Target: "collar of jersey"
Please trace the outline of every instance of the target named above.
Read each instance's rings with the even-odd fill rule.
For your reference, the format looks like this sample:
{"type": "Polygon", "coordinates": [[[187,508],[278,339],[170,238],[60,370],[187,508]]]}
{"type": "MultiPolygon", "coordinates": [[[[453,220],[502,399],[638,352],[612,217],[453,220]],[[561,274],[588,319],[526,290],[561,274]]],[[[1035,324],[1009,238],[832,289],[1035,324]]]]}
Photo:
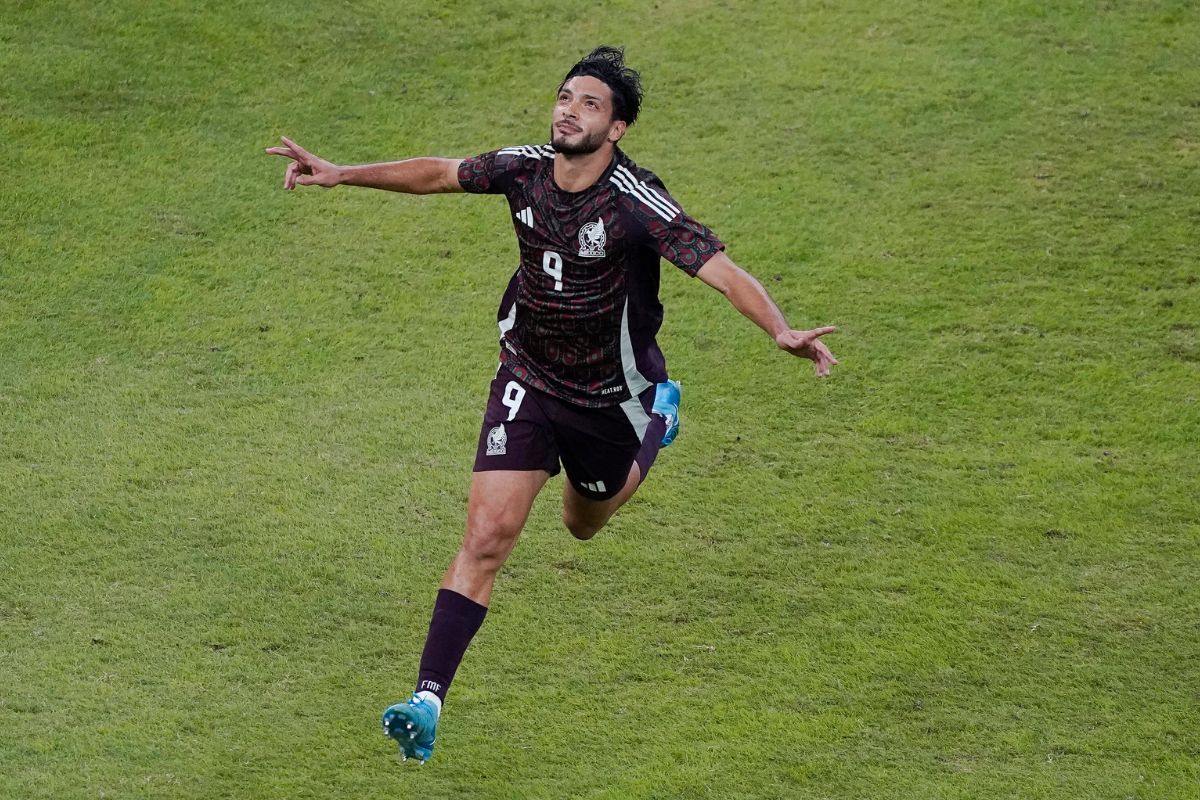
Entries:
{"type": "Polygon", "coordinates": [[[609,164],[593,184],[579,191],[571,191],[560,188],[554,179],[553,170],[554,158],[547,161],[550,169],[549,176],[549,184],[556,193],[563,197],[573,197],[582,196],[593,189],[607,184],[617,165],[624,159],[624,155],[618,146],[614,146],[614,152],[609,164]]]}

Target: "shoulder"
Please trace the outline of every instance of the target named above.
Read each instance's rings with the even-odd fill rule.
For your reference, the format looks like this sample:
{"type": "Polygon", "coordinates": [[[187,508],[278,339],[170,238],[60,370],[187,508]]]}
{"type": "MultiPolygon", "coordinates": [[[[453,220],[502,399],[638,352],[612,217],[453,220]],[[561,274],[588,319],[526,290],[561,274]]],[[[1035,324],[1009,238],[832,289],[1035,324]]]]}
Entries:
{"type": "Polygon", "coordinates": [[[546,144],[538,145],[518,145],[502,148],[495,152],[498,163],[517,164],[524,166],[531,166],[544,161],[553,161],[554,151],[551,145],[546,144]]]}
{"type": "Polygon", "coordinates": [[[549,162],[553,157],[553,149],[546,145],[518,145],[491,151],[462,160],[458,172],[459,182],[468,192],[499,193],[505,191],[516,181],[538,169],[538,165],[549,162]]]}
{"type": "Polygon", "coordinates": [[[552,146],[547,143],[542,144],[533,144],[515,145],[503,148],[497,152],[508,155],[534,159],[553,159],[555,152],[552,146]]]}
{"type": "Polygon", "coordinates": [[[619,153],[616,164],[609,178],[610,182],[621,195],[627,208],[640,218],[662,221],[673,221],[681,215],[681,210],[667,191],[661,180],[651,171],[638,166],[623,153],[619,153]]]}

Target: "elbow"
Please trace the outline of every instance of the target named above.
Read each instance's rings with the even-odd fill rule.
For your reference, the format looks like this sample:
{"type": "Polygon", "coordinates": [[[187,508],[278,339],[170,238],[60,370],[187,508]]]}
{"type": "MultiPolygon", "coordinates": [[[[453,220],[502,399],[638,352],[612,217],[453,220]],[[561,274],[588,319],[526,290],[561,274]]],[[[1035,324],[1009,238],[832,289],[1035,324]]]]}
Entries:
{"type": "Polygon", "coordinates": [[[726,297],[732,300],[743,288],[756,286],[757,282],[751,275],[734,263],[723,253],[717,253],[702,266],[697,274],[703,281],[726,297]]]}
{"type": "Polygon", "coordinates": [[[739,266],[733,265],[723,280],[719,289],[725,296],[730,298],[747,290],[752,291],[761,290],[761,286],[755,278],[739,266]]]}

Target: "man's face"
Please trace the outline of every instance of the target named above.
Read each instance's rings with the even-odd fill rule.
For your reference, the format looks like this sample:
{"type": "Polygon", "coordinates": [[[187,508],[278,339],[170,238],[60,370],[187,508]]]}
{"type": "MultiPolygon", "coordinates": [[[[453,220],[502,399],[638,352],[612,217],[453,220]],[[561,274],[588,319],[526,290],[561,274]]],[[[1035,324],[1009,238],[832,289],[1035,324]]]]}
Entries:
{"type": "Polygon", "coordinates": [[[568,155],[585,155],[596,151],[607,141],[615,142],[621,138],[626,126],[624,122],[613,118],[612,91],[608,85],[596,78],[589,76],[576,76],[567,81],[559,91],[552,119],[551,142],[556,151],[568,155]]]}

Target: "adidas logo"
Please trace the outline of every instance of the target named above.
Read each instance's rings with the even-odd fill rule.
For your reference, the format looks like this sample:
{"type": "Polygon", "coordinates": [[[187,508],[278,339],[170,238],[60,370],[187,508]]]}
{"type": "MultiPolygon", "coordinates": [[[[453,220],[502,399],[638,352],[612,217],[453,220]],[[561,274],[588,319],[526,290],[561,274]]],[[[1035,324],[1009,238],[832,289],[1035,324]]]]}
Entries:
{"type": "Polygon", "coordinates": [[[583,487],[593,492],[600,493],[606,492],[605,482],[601,481],[597,481],[593,483],[582,483],[583,487]]]}
{"type": "Polygon", "coordinates": [[[533,213],[531,207],[527,207],[516,214],[515,217],[524,224],[532,228],[534,225],[533,213]]]}

